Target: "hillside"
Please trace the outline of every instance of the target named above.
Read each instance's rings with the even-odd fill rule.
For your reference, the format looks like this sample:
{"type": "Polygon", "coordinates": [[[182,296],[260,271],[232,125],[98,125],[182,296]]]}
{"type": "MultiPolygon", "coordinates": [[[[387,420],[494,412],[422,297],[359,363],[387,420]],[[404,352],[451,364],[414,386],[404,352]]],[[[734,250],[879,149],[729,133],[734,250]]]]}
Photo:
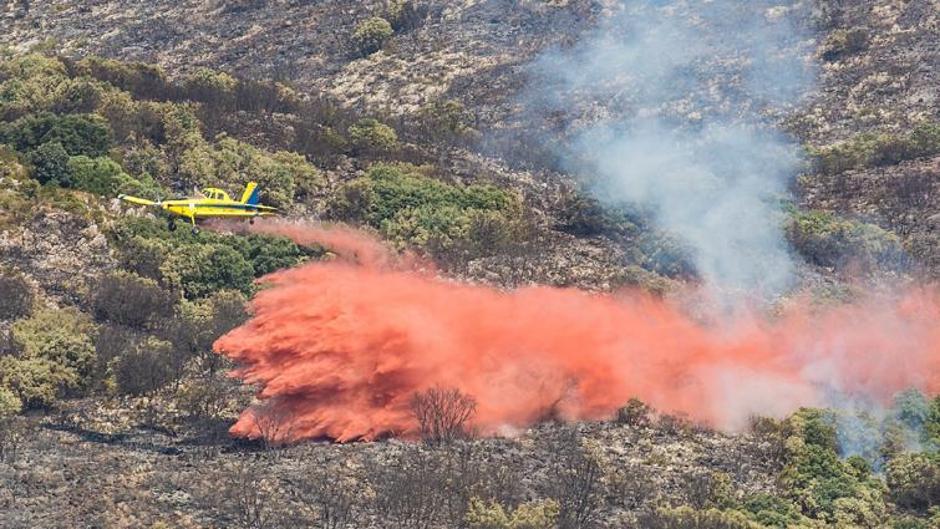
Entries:
{"type": "MultiPolygon", "coordinates": [[[[732,2],[564,0],[375,2],[272,0],[115,2],[6,2],[0,9],[0,510],[0,527],[252,528],[296,527],[639,528],[932,528],[940,524],[940,396],[935,396],[935,339],[933,282],[939,274],[940,113],[936,98],[940,8],[931,0],[732,2]],[[409,265],[381,271],[481,289],[454,301],[530,287],[571,287],[620,303],[624,290],[652,311],[676,306],[683,319],[669,334],[684,337],[686,321],[704,325],[752,310],[767,318],[768,340],[784,341],[787,321],[833,321],[883,304],[849,330],[888,320],[897,329],[832,344],[798,374],[836,395],[813,408],[781,410],[778,402],[753,415],[745,389],[768,381],[748,370],[722,372],[724,400],[708,403],[748,411],[729,429],[685,409],[654,409],[683,377],[638,385],[647,393],[597,414],[581,379],[564,380],[565,390],[532,420],[482,432],[462,422],[443,435],[428,433],[413,395],[395,395],[397,348],[440,346],[455,329],[438,329],[432,315],[415,315],[428,337],[389,333],[368,406],[410,402],[409,428],[375,430],[376,442],[339,443],[297,433],[294,399],[339,403],[357,379],[339,365],[321,395],[313,382],[279,394],[270,379],[229,376],[236,353],[212,345],[231,330],[254,324],[258,339],[291,340],[320,324],[318,309],[367,318],[379,313],[354,301],[309,309],[291,330],[264,327],[258,293],[284,294],[257,279],[303,265],[346,266],[343,250],[296,234],[320,223],[347,225],[409,265]],[[278,207],[295,228],[209,224],[197,233],[166,230],[166,218],[115,199],[122,192],[159,200],[216,185],[237,196],[248,181],[259,181],[265,202],[278,207]],[[903,363],[890,358],[893,348],[923,351],[889,390],[857,395],[840,386],[845,357],[883,361],[862,385],[890,378],[903,363]],[[250,440],[228,434],[238,419],[255,418],[250,440]],[[859,343],[882,352],[840,350],[859,343]]],[[[273,347],[290,367],[312,370],[301,352],[273,347]]],[[[427,370],[470,380],[475,368],[468,363],[427,370]]],[[[492,402],[459,393],[477,414],[493,413],[492,402]]],[[[672,363],[666,347],[643,353],[672,363]]],[[[554,378],[528,381],[547,393],[554,378]]],[[[359,334],[336,346],[361,347],[359,334]]]]}

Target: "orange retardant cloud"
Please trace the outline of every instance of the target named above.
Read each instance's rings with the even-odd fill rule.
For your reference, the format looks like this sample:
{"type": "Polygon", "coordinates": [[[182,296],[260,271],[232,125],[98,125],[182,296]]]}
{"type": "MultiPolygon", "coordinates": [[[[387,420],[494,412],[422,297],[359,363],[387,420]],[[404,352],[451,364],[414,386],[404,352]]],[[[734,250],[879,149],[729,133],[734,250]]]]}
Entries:
{"type": "MultiPolygon", "coordinates": [[[[478,409],[473,424],[486,434],[508,433],[549,416],[570,420],[606,418],[633,396],[663,411],[686,413],[693,419],[724,428],[741,428],[750,415],[783,415],[805,405],[824,405],[832,394],[884,401],[898,391],[914,386],[930,393],[940,390],[940,301],[932,288],[825,309],[799,303],[772,319],[748,314],[717,324],[699,324],[670,302],[635,293],[614,296],[548,287],[525,288],[509,292],[444,280],[397,263],[372,239],[349,229],[333,232],[346,254],[358,256],[359,264],[346,261],[313,263],[269,275],[251,304],[252,319],[217,341],[214,348],[240,365],[234,375],[260,387],[259,398],[291,424],[281,432],[290,440],[325,437],[341,441],[414,434],[416,425],[408,406],[414,393],[434,386],[455,387],[477,399],[478,409]]],[[[310,226],[267,224],[265,230],[291,236],[300,242],[328,242],[310,226]]],[[[249,409],[231,429],[236,436],[257,437],[259,432],[249,409]]]]}

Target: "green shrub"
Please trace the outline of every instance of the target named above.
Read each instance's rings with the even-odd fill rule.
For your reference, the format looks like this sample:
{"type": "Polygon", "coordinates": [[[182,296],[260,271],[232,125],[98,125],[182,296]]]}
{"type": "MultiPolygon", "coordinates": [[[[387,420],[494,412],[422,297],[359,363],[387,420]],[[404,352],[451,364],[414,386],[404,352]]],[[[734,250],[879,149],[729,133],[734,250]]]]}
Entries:
{"type": "Polygon", "coordinates": [[[26,113],[49,110],[61,96],[69,84],[66,68],[60,60],[37,53],[15,56],[7,60],[0,61],[0,120],[18,116],[26,113]]]}
{"type": "Polygon", "coordinates": [[[12,328],[12,336],[22,358],[50,361],[65,370],[73,371],[77,381],[81,381],[89,374],[95,359],[95,350],[91,337],[94,331],[94,326],[86,316],[74,309],[42,309],[29,318],[16,321],[12,328]]]}
{"type": "Polygon", "coordinates": [[[787,529],[805,524],[809,521],[801,515],[796,505],[786,499],[776,496],[762,493],[754,495],[746,499],[744,503],[744,509],[753,520],[768,528],[787,529]]]}
{"type": "Polygon", "coordinates": [[[0,385],[0,428],[3,427],[3,420],[20,413],[23,405],[18,395],[7,387],[0,385]]]}
{"type": "Polygon", "coordinates": [[[516,196],[492,186],[484,185],[456,186],[424,176],[412,168],[380,164],[372,167],[365,177],[349,181],[339,191],[330,206],[334,215],[343,219],[361,221],[379,229],[389,238],[401,244],[410,244],[443,251],[468,242],[477,249],[511,240],[520,221],[521,206],[516,196]]]}
{"type": "Polygon", "coordinates": [[[349,135],[355,146],[360,149],[365,151],[386,152],[394,150],[398,145],[398,136],[395,130],[391,127],[373,118],[364,118],[349,127],[349,135]]]}
{"type": "Polygon", "coordinates": [[[277,237],[250,235],[235,246],[251,264],[255,276],[259,277],[281,269],[293,267],[305,259],[314,252],[302,248],[286,237],[277,237]]]}
{"type": "Polygon", "coordinates": [[[232,101],[238,81],[229,74],[205,68],[200,68],[186,77],[183,83],[183,88],[187,97],[196,101],[204,102],[213,105],[226,105],[232,101]]]}
{"type": "Polygon", "coordinates": [[[881,481],[862,472],[849,461],[843,461],[838,457],[834,414],[825,410],[802,409],[785,421],[784,428],[788,434],[785,442],[787,463],[779,478],[788,498],[798,506],[803,515],[830,523],[851,526],[877,527],[882,525],[887,515],[887,508],[884,501],[884,487],[881,481]]]}
{"type": "Polygon", "coordinates": [[[91,308],[96,319],[139,329],[145,328],[171,316],[173,312],[174,300],[173,296],[162,288],[153,279],[146,279],[124,271],[119,271],[104,275],[96,283],[91,294],[91,308]]]}
{"type": "Polygon", "coordinates": [[[924,511],[935,506],[940,506],[940,455],[933,453],[906,453],[901,454],[889,461],[886,474],[886,479],[892,500],[900,507],[924,511]]]}
{"type": "Polygon", "coordinates": [[[4,271],[0,269],[0,313],[0,320],[12,320],[27,316],[31,313],[34,300],[33,290],[23,277],[22,275],[4,271]]]}
{"type": "Polygon", "coordinates": [[[364,56],[369,55],[379,50],[394,34],[394,30],[390,22],[383,18],[379,17],[371,17],[359,23],[356,28],[353,35],[353,39],[360,54],[364,56]]]}
{"type": "Polygon", "coordinates": [[[900,239],[894,234],[875,225],[839,218],[825,211],[795,212],[786,228],[787,238],[800,254],[810,262],[822,266],[839,268],[850,264],[859,265],[866,269],[882,268],[903,269],[908,266],[908,260],[900,239]]]}
{"type": "Polygon", "coordinates": [[[68,165],[71,176],[72,187],[93,193],[109,197],[113,197],[121,193],[156,199],[162,194],[158,186],[151,181],[145,183],[138,180],[125,173],[119,164],[107,157],[91,158],[84,156],[76,156],[69,159],[68,165]]]}
{"type": "Polygon", "coordinates": [[[117,257],[121,268],[145,278],[161,281],[163,279],[161,267],[172,249],[171,244],[161,239],[144,237],[138,234],[120,241],[117,245],[117,257]]]}
{"type": "Polygon", "coordinates": [[[62,145],[57,142],[50,142],[43,144],[29,154],[29,161],[34,167],[34,177],[42,184],[70,187],[72,183],[72,177],[69,165],[69,155],[62,145]]]}
{"type": "Polygon", "coordinates": [[[883,134],[864,133],[844,142],[818,149],[809,149],[817,170],[826,174],[837,174],[848,170],[874,166],[895,164],[906,160],[935,155],[940,153],[940,123],[922,123],[915,126],[905,134],[883,134]]]}
{"type": "Polygon", "coordinates": [[[0,128],[0,141],[11,145],[20,152],[27,152],[50,142],[57,142],[72,156],[83,155],[93,157],[105,156],[110,149],[112,140],[110,127],[104,118],[95,114],[80,114],[58,115],[45,113],[25,116],[0,128]]]}
{"type": "Polygon", "coordinates": [[[188,299],[202,298],[218,290],[232,289],[247,293],[251,292],[254,272],[250,263],[237,251],[228,246],[220,244],[203,244],[199,245],[182,245],[169,255],[161,267],[161,273],[168,286],[181,290],[188,299]]]}
{"type": "Polygon", "coordinates": [[[509,513],[501,504],[494,502],[486,502],[477,498],[471,498],[465,520],[471,529],[552,529],[555,525],[560,509],[558,502],[550,499],[533,501],[521,504],[509,513]]]}
{"type": "Polygon", "coordinates": [[[15,395],[25,408],[48,408],[53,407],[66,391],[77,388],[79,384],[79,377],[75,371],[55,362],[40,358],[18,358],[11,356],[1,356],[0,361],[0,387],[5,387],[15,395]]]}

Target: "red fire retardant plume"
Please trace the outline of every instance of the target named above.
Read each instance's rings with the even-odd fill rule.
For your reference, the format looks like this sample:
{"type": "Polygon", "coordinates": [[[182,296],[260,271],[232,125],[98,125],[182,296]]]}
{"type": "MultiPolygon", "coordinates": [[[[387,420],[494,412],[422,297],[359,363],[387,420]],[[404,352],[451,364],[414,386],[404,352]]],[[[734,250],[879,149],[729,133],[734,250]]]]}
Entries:
{"type": "Polygon", "coordinates": [[[458,388],[478,400],[475,425],[487,434],[509,433],[548,416],[572,420],[606,418],[633,396],[663,411],[684,413],[699,421],[726,428],[741,427],[750,415],[783,415],[803,405],[824,405],[833,394],[881,401],[910,386],[934,393],[940,389],[940,302],[935,290],[923,289],[879,300],[823,309],[798,304],[772,320],[758,316],[741,316],[719,325],[702,325],[669,302],[637,294],[618,296],[593,294],[571,289],[536,287],[507,292],[443,280],[398,262],[377,242],[349,228],[326,228],[266,222],[253,230],[290,236],[301,243],[319,242],[331,246],[348,259],[307,264],[267,276],[251,305],[253,318],[217,341],[214,349],[239,363],[234,375],[259,387],[264,406],[247,410],[231,430],[236,436],[257,437],[260,433],[254,414],[273,413],[290,424],[278,429],[284,441],[325,437],[341,441],[413,434],[416,426],[408,407],[414,393],[435,386],[458,388]]]}

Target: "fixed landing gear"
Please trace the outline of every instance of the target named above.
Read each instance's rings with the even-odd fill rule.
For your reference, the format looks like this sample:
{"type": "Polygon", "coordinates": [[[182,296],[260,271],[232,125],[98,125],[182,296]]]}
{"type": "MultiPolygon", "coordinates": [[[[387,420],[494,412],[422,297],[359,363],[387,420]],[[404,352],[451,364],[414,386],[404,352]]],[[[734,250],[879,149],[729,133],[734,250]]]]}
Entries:
{"type": "Polygon", "coordinates": [[[167,227],[168,231],[172,232],[176,230],[176,223],[174,219],[170,218],[167,223],[167,227]]]}
{"type": "Polygon", "coordinates": [[[253,217],[249,219],[249,223],[250,225],[254,225],[255,223],[255,218],[253,217]]]}

